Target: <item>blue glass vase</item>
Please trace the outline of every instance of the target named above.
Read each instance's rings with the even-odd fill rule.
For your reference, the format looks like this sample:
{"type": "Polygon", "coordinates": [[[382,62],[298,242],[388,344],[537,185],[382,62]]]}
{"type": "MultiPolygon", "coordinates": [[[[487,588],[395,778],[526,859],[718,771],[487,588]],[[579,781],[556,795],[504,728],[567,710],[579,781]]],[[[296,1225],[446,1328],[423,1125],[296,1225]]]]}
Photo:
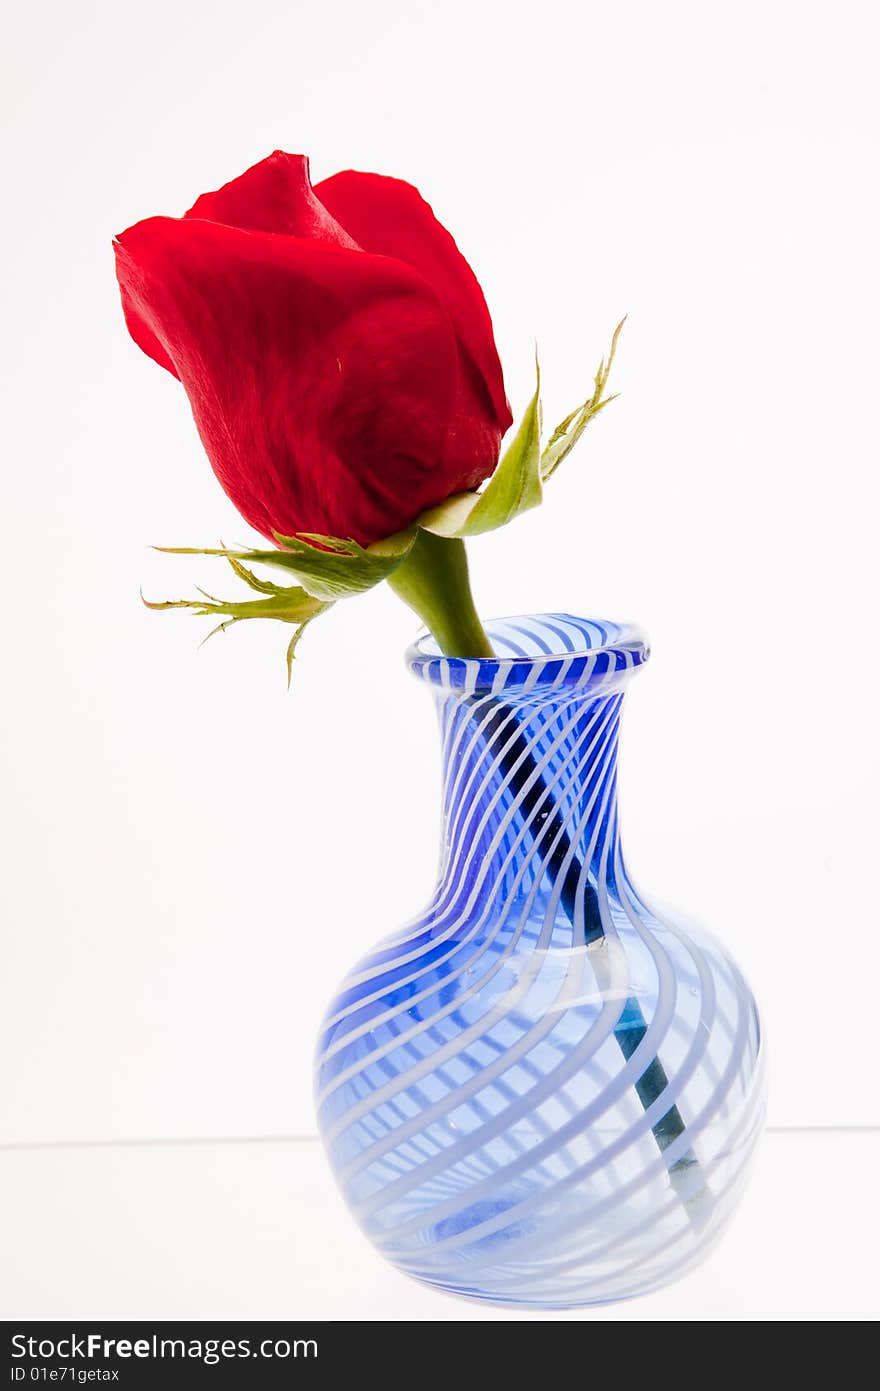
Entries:
{"type": "Polygon", "coordinates": [[[764,1116],[763,1047],[756,1002],[727,950],[703,932],[651,907],[630,880],[619,840],[616,783],[618,727],[626,684],[648,657],[644,638],[633,627],[550,614],[499,621],[487,627],[497,659],[445,659],[428,637],[409,651],[410,668],[432,690],[439,715],[444,773],[442,854],[437,885],[426,910],[363,959],[342,984],[322,1027],[316,1066],[318,1121],[335,1176],[356,1219],[378,1250],[408,1275],[458,1295],[510,1305],[568,1307],[632,1297],[675,1279],[706,1254],[726,1226],[743,1189],[764,1116]]]}

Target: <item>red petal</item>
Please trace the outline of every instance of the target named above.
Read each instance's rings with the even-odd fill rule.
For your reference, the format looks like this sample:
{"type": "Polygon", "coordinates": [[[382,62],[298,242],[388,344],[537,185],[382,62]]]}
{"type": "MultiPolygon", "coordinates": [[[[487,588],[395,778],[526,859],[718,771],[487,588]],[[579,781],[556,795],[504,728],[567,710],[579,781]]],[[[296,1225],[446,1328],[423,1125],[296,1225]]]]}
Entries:
{"type": "Polygon", "coordinates": [[[431,208],[414,187],[406,182],[379,175],[346,171],[318,183],[314,192],[333,216],[366,251],[396,257],[417,269],[431,286],[448,311],[458,339],[480,377],[502,435],[512,422],[488,308],[476,277],[447,230],[436,219],[431,208]]]}
{"type": "Polygon", "coordinates": [[[393,259],[334,248],[304,240],[240,230],[197,219],[152,218],[121,234],[119,278],[130,312],[158,344],[187,390],[201,437],[222,485],[247,520],[265,535],[311,531],[370,542],[404,527],[423,509],[470,484],[479,460],[483,477],[497,457],[497,431],[487,423],[457,416],[460,387],[457,346],[446,313],[421,277],[393,259]],[[451,420],[456,448],[448,448],[451,420]]]}
{"type": "MultiPolygon", "coordinates": [[[[202,194],[185,216],[248,229],[291,235],[354,249],[356,244],[316,197],[310,185],[308,157],[276,151],[271,155],[216,191],[202,194]]],[[[123,290],[123,308],[127,325],[133,338],[148,355],[173,374],[177,375],[173,364],[146,322],[140,318],[129,295],[123,290]]],[[[137,275],[133,267],[128,274],[137,275]]]]}
{"type": "Polygon", "coordinates": [[[121,239],[128,234],[124,233],[114,241],[117,280],[119,284],[125,322],[134,341],[146,354],[177,378],[177,372],[175,366],[149,324],[142,316],[137,306],[141,296],[141,273],[137,264],[131,261],[121,239]]]}
{"type": "Polygon", "coordinates": [[[202,194],[185,216],[251,230],[284,234],[351,248],[357,245],[316,197],[310,182],[307,156],[276,151],[216,191],[202,194]]]}

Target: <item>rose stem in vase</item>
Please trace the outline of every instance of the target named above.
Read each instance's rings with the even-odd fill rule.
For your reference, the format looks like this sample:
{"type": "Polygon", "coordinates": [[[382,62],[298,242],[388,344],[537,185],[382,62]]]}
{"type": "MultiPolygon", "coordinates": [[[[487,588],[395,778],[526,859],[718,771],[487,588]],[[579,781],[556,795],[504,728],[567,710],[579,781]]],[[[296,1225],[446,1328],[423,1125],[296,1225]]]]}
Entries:
{"type": "MultiPolygon", "coordinates": [[[[470,586],[465,542],[457,538],[442,538],[422,529],[406,560],[389,578],[389,585],[427,625],[445,656],[491,660],[495,655],[477,612],[470,586]]],[[[543,819],[528,817],[529,833],[533,841],[555,842],[545,872],[552,876],[564,872],[561,901],[576,938],[587,947],[606,939],[595,890],[589,882],[557,808],[543,819]],[[585,883],[582,906],[578,909],[578,884],[583,876],[585,883]]],[[[499,763],[521,801],[527,817],[545,799],[552,807],[552,800],[524,735],[518,731],[499,755],[499,763]]],[[[669,1166],[670,1181],[693,1222],[698,1223],[712,1199],[695,1153],[690,1147],[669,1166]]],[[[648,1026],[638,999],[629,996],[613,1034],[626,1060],[630,1059],[647,1034],[648,1026]]],[[[669,1087],[668,1077],[659,1058],[654,1057],[633,1085],[643,1108],[647,1111],[669,1087]]],[[[684,1134],[687,1126],[674,1102],[652,1126],[652,1134],[661,1153],[684,1134]]],[[[499,698],[470,696],[469,703],[484,709],[495,706],[482,736],[491,743],[513,714],[499,698]]],[[[593,961],[598,974],[602,963],[593,961]]]]}
{"type": "MultiPolygon", "coordinates": [[[[577,937],[586,947],[605,939],[596,891],[585,877],[582,906],[578,908],[578,888],[584,866],[572,846],[559,811],[555,808],[542,819],[527,816],[541,805],[553,804],[524,734],[517,732],[511,740],[508,734],[497,760],[522,804],[532,840],[555,844],[544,870],[549,877],[564,873],[560,900],[577,937]]],[[[703,1204],[696,1201],[710,1196],[695,1153],[690,1147],[670,1167],[670,1181],[686,1205],[693,1218],[703,1204]]],[[[613,1035],[627,1061],[645,1037],[648,1027],[639,1001],[631,996],[626,1001],[613,1035]]],[[[662,1063],[656,1056],[633,1085],[645,1111],[668,1089],[668,1079],[662,1063]]],[[[685,1123],[675,1103],[652,1125],[652,1133],[661,1152],[686,1131],[685,1123]]],[[[490,704],[495,707],[482,734],[490,745],[511,719],[511,710],[495,697],[483,698],[472,696],[468,703],[486,709],[490,704]]]]}

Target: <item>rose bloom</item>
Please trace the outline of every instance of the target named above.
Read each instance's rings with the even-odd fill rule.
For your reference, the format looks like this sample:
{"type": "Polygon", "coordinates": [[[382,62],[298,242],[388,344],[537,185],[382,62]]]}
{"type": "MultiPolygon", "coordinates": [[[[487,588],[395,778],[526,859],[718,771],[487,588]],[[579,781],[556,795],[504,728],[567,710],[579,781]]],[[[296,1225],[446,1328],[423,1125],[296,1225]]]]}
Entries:
{"type": "Polygon", "coordinates": [[[216,192],[203,194],[182,218],[152,217],[129,228],[116,240],[117,270],[127,327],[142,350],[179,379],[189,398],[197,427],[219,481],[244,518],[265,537],[311,533],[354,539],[364,545],[394,533],[452,494],[477,487],[496,467],[502,435],[512,422],[490,320],[480,285],[452,239],[413,186],[393,178],[346,171],[311,187],[306,157],[277,151],[216,192]]]}

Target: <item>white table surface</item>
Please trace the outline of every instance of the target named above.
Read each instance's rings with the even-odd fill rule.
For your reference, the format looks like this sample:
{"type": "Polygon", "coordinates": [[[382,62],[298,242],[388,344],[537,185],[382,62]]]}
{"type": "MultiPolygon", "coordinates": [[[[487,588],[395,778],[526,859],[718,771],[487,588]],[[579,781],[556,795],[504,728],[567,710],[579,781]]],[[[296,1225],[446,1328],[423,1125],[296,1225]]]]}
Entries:
{"type": "Polygon", "coordinates": [[[876,1251],[880,1237],[880,1130],[773,1131],[766,1135],[753,1179],[733,1228],[703,1267],[667,1289],[635,1301],[572,1313],[511,1313],[440,1295],[400,1275],[373,1254],[339,1199],[316,1140],[156,1142],[79,1146],[25,1147],[0,1151],[0,1224],[3,1234],[0,1311],[5,1319],[308,1319],[486,1321],[510,1318],[630,1320],[873,1320],[880,1312],[876,1251]]]}

